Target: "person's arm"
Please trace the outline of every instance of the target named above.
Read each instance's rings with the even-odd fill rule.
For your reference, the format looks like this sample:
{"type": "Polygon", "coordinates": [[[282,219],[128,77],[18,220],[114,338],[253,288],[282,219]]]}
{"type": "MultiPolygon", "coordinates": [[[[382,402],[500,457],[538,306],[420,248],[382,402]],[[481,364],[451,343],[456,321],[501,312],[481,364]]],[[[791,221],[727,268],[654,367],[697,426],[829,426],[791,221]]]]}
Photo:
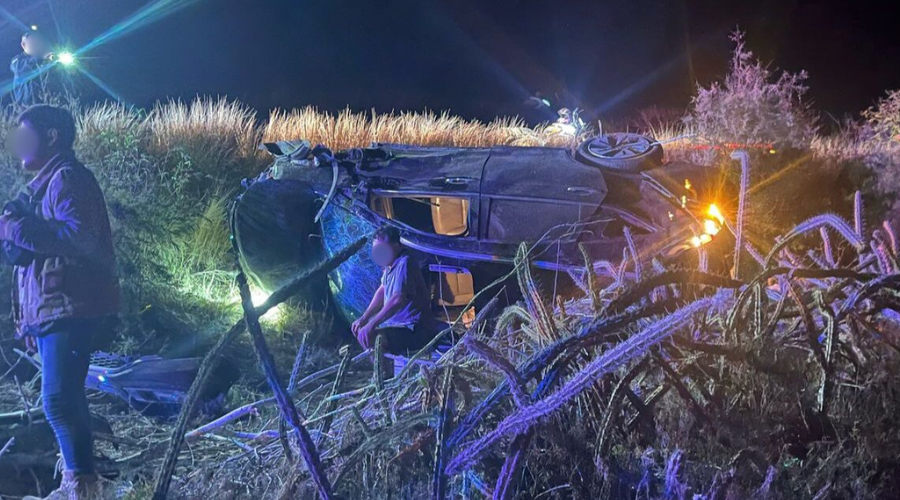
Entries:
{"type": "Polygon", "coordinates": [[[405,258],[395,263],[396,268],[393,272],[401,281],[400,292],[389,297],[385,297],[383,306],[369,321],[366,326],[373,329],[378,327],[405,307],[411,300],[411,293],[412,293],[410,269],[408,267],[408,259],[405,258]]]}
{"type": "Polygon", "coordinates": [[[91,254],[94,250],[97,239],[93,226],[96,221],[89,221],[98,209],[93,205],[98,201],[89,199],[88,179],[78,178],[70,169],[62,169],[51,180],[47,190],[48,201],[54,208],[54,219],[46,220],[36,216],[19,217],[6,215],[0,218],[0,239],[11,241],[16,246],[39,254],[58,256],[82,256],[91,254]]]}
{"type": "Polygon", "coordinates": [[[376,291],[369,305],[359,319],[359,320],[363,325],[379,311],[384,307],[384,285],[381,285],[376,291]]]}
{"type": "Polygon", "coordinates": [[[39,65],[36,59],[32,57],[20,55],[16,57],[11,61],[10,68],[13,73],[19,78],[30,78],[39,69],[39,65]]]}
{"type": "Polygon", "coordinates": [[[393,316],[409,303],[409,299],[405,293],[399,293],[385,300],[383,306],[366,324],[366,326],[373,329],[377,328],[385,321],[393,316]]]}

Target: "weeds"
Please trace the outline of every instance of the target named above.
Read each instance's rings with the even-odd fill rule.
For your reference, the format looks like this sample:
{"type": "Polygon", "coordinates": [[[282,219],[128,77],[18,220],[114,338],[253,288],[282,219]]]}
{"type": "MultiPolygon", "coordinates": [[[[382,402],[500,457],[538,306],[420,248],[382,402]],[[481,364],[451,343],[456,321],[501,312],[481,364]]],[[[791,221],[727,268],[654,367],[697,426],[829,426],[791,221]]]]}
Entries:
{"type": "Polygon", "coordinates": [[[721,83],[715,83],[708,88],[698,87],[697,94],[693,99],[691,115],[698,134],[720,144],[730,142],[749,144],[769,143],[779,147],[806,148],[817,132],[816,118],[803,98],[808,90],[805,84],[806,72],[793,73],[783,72],[775,81],[770,81],[772,74],[770,70],[754,58],[752,52],[746,49],[743,32],[736,32],[731,36],[736,46],[728,73],[721,83]]]}

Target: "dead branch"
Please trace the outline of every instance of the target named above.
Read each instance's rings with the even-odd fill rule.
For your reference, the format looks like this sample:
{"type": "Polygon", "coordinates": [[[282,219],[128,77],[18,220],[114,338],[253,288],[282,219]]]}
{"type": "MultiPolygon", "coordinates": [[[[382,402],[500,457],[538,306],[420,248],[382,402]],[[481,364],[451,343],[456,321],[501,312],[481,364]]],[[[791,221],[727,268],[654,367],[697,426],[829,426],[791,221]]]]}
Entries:
{"type": "MultiPolygon", "coordinates": [[[[179,452],[185,435],[188,422],[195,410],[200,394],[226,348],[247,326],[242,319],[226,332],[204,358],[184,402],[169,443],[164,462],[158,473],[154,489],[153,500],[164,500],[167,496],[179,452]]],[[[256,308],[254,313],[258,315],[264,314],[310,283],[320,278],[339,266],[362,248],[368,239],[361,238],[336,254],[331,258],[297,277],[270,297],[264,304],[256,308]],[[280,301],[272,300],[279,297],[280,301]]]]}

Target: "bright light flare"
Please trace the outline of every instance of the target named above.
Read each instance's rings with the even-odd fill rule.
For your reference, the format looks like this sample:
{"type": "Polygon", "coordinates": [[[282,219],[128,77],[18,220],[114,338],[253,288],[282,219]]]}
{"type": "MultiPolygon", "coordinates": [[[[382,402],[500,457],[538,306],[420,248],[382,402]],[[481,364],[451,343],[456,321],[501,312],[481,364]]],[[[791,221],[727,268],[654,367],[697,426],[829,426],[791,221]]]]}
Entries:
{"type": "Polygon", "coordinates": [[[266,300],[268,300],[270,294],[267,293],[255,287],[251,287],[251,296],[252,302],[255,307],[258,307],[264,304],[266,300]]]}
{"type": "Polygon", "coordinates": [[[718,224],[724,224],[725,220],[724,216],[719,209],[715,204],[711,204],[707,210],[707,214],[714,219],[720,223],[718,224]]]}
{"type": "Polygon", "coordinates": [[[703,220],[703,233],[689,239],[688,242],[693,247],[698,248],[711,242],[716,235],[720,232],[725,220],[721,212],[715,204],[711,204],[707,210],[707,218],[703,220]]]}
{"type": "MultiPolygon", "coordinates": [[[[282,305],[278,305],[267,312],[259,318],[265,323],[270,324],[277,324],[283,317],[282,305]]],[[[269,297],[271,295],[265,291],[254,286],[250,286],[251,295],[251,299],[254,306],[258,307],[264,304],[269,297]]]]}
{"type": "Polygon", "coordinates": [[[57,57],[58,62],[64,66],[71,66],[75,64],[76,60],[75,55],[70,52],[60,52],[57,57]]]}

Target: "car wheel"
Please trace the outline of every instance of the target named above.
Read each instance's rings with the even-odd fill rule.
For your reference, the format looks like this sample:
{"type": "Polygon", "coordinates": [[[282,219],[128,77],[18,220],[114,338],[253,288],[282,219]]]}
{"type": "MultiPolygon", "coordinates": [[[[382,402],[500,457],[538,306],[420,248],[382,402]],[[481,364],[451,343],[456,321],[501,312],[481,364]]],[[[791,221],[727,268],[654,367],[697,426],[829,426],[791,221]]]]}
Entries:
{"type": "Polygon", "coordinates": [[[649,137],[633,133],[610,133],[595,137],[584,142],[577,148],[575,155],[579,161],[599,168],[627,172],[637,172],[657,167],[662,163],[663,155],[663,150],[658,141],[649,137]]]}

